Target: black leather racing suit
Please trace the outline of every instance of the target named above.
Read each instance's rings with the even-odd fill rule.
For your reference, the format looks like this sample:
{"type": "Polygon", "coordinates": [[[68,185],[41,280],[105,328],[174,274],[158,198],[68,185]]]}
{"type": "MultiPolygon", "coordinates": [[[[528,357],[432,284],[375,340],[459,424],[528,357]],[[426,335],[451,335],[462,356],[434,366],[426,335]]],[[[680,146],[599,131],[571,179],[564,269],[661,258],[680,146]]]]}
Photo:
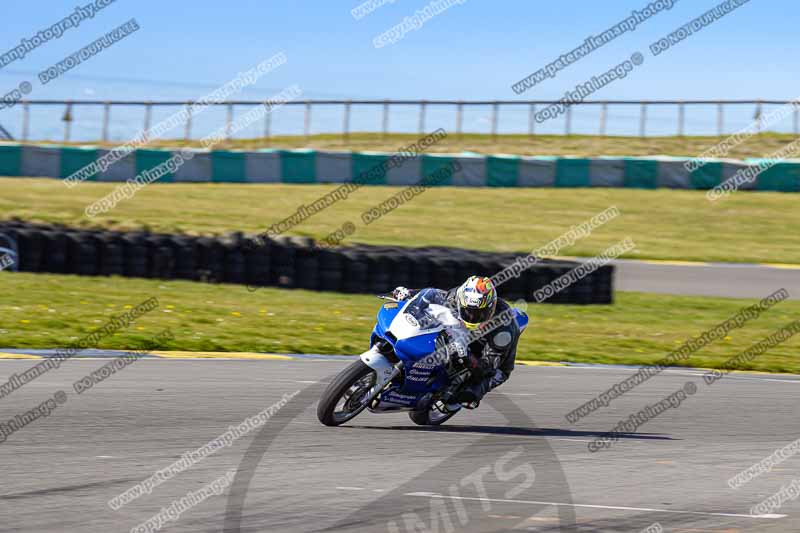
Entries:
{"type": "MultiPolygon", "coordinates": [[[[469,354],[474,357],[475,364],[472,373],[472,377],[457,399],[462,402],[470,402],[479,401],[488,392],[505,382],[509,377],[514,368],[517,346],[521,333],[516,321],[510,315],[511,306],[502,298],[498,298],[494,317],[510,317],[497,327],[486,332],[468,345],[469,354]]],[[[456,295],[457,287],[447,291],[447,303],[454,315],[458,316],[456,295]]],[[[410,298],[417,294],[420,290],[409,290],[410,298]]]]}

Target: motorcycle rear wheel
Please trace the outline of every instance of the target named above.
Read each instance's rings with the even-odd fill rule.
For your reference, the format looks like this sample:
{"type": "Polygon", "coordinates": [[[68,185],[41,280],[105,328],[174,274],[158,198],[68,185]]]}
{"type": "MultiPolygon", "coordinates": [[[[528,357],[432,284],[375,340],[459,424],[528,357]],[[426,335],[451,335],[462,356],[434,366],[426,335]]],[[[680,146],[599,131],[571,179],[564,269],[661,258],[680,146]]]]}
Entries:
{"type": "Polygon", "coordinates": [[[450,413],[443,413],[431,405],[426,411],[411,411],[408,413],[411,420],[417,425],[430,426],[437,426],[442,424],[459,412],[457,411],[450,413]]]}
{"type": "Polygon", "coordinates": [[[340,372],[328,386],[322,395],[317,407],[317,415],[320,422],[327,426],[338,426],[352,419],[363,411],[369,403],[364,401],[367,393],[375,383],[376,378],[374,370],[358,359],[340,372]],[[337,409],[341,403],[341,409],[337,409]]]}

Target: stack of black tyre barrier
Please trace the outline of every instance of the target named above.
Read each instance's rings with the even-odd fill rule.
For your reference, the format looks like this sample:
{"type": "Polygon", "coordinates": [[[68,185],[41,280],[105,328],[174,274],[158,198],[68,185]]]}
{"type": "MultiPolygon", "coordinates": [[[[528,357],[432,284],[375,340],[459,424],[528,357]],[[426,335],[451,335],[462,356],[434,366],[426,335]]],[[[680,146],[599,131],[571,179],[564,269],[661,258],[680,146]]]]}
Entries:
{"type": "MultiPolygon", "coordinates": [[[[413,248],[359,245],[330,248],[318,248],[312,239],[301,237],[277,237],[256,248],[243,233],[234,233],[219,237],[208,237],[99,230],[82,230],[52,225],[33,224],[20,221],[0,222],[0,231],[17,239],[20,271],[57,273],[93,276],[119,276],[164,279],[175,279],[340,292],[383,294],[400,285],[415,288],[428,287],[451,288],[473,274],[492,276],[523,254],[482,252],[440,247],[413,248]]],[[[613,297],[613,266],[608,264],[555,294],[546,302],[566,304],[611,304],[613,297]]],[[[503,298],[534,301],[534,292],[573,269],[579,263],[545,260],[497,288],[503,298]]]]}

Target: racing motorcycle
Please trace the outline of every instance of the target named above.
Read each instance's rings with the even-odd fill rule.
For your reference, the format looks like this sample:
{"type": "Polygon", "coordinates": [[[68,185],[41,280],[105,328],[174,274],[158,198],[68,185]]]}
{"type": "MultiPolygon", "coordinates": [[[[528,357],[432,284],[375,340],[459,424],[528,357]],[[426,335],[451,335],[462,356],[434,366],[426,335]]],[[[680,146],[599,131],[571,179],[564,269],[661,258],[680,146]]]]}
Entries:
{"type": "MultiPolygon", "coordinates": [[[[446,292],[435,289],[424,289],[408,301],[399,301],[387,296],[378,296],[389,301],[380,307],[370,341],[370,348],[332,380],[324,392],[318,404],[317,415],[320,422],[328,426],[338,426],[351,420],[366,409],[374,413],[396,412],[401,411],[408,412],[410,419],[418,425],[440,425],[456,414],[459,409],[451,410],[447,408],[448,401],[455,397],[471,376],[468,357],[464,351],[452,350],[452,333],[460,324],[446,304],[446,292]]],[[[528,315],[517,309],[513,309],[513,317],[522,332],[528,323],[528,315]]]]}

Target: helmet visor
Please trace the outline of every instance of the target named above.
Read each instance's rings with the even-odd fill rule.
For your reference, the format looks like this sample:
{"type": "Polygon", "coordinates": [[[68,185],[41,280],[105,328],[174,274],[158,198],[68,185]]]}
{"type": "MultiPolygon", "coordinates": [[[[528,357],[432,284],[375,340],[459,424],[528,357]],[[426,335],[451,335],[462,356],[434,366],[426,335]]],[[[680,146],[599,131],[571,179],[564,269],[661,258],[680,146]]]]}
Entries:
{"type": "Polygon", "coordinates": [[[493,306],[489,306],[482,308],[462,307],[460,309],[460,317],[466,324],[477,325],[487,321],[491,318],[493,311],[493,306]]]}

